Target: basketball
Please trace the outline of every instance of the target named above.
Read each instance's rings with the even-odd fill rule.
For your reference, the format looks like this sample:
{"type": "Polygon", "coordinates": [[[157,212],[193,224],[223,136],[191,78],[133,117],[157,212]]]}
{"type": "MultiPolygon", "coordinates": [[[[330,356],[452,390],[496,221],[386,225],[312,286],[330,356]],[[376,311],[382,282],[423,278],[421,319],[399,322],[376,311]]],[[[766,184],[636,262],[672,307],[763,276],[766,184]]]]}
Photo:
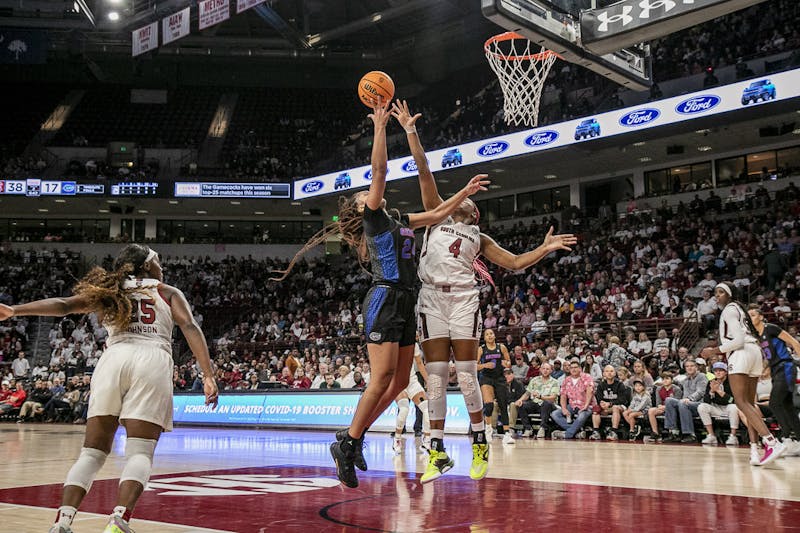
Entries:
{"type": "Polygon", "coordinates": [[[381,71],[371,71],[364,75],[359,82],[358,87],[358,96],[362,103],[369,107],[374,107],[378,102],[379,97],[383,104],[390,102],[394,96],[395,90],[395,86],[393,81],[389,75],[381,71]]]}

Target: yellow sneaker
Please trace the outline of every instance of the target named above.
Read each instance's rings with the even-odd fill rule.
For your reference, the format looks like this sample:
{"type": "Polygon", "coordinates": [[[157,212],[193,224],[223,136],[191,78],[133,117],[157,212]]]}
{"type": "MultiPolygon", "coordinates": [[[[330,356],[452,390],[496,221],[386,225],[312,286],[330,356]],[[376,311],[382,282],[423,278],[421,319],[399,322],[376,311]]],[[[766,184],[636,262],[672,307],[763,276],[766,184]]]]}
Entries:
{"type": "Polygon", "coordinates": [[[435,480],[442,476],[446,472],[453,468],[454,464],[453,460],[444,451],[431,450],[427,467],[420,480],[424,484],[435,480]]]}
{"type": "Polygon", "coordinates": [[[478,480],[482,479],[486,476],[488,468],[489,446],[486,444],[472,444],[473,452],[473,458],[470,469],[470,477],[474,480],[478,480]]]}

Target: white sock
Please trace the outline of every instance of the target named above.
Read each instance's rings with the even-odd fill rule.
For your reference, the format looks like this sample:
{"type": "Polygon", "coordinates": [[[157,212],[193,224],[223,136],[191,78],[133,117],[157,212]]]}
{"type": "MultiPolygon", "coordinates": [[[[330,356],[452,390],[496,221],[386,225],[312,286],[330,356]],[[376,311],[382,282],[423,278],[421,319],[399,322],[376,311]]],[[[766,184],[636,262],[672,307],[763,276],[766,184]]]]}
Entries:
{"type": "Polygon", "coordinates": [[[115,506],[112,512],[112,515],[115,515],[121,518],[125,516],[124,515],[127,510],[127,508],[123,506],[115,506]]]}
{"type": "Polygon", "coordinates": [[[471,423],[471,428],[473,432],[484,432],[485,430],[485,423],[482,421],[478,423],[471,423]]]}
{"type": "Polygon", "coordinates": [[[74,507],[68,506],[62,506],[58,508],[58,513],[54,524],[69,526],[71,525],[78,510],[74,507]]]}
{"type": "Polygon", "coordinates": [[[761,437],[763,442],[767,445],[772,446],[773,446],[778,442],[772,434],[767,434],[769,435],[763,436],[761,437]]]}
{"type": "Polygon", "coordinates": [[[444,434],[444,430],[442,429],[431,429],[431,433],[430,434],[432,439],[438,439],[443,440],[444,434]]]}

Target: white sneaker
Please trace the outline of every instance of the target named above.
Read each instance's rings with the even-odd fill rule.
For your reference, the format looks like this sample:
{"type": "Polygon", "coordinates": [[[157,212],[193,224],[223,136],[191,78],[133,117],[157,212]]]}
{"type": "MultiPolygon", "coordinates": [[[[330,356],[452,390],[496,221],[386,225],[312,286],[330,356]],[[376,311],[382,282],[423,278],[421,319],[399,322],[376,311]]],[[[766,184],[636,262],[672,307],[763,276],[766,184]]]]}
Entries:
{"type": "Polygon", "coordinates": [[[504,435],[502,441],[503,444],[515,444],[515,440],[512,436],[510,432],[507,431],[504,435]]]}
{"type": "Polygon", "coordinates": [[[552,440],[559,440],[566,439],[565,434],[566,432],[561,430],[557,430],[552,432],[551,437],[552,440]]]}
{"type": "Polygon", "coordinates": [[[714,445],[718,444],[718,440],[714,434],[708,434],[706,438],[701,441],[701,444],[708,445],[714,445]]]}
{"type": "Polygon", "coordinates": [[[755,448],[751,447],[750,452],[750,465],[755,466],[761,465],[760,464],[761,459],[760,454],[758,448],[755,448]]]}
{"type": "Polygon", "coordinates": [[[789,439],[787,439],[783,441],[786,446],[786,450],[783,455],[784,457],[793,456],[800,456],[800,441],[789,439]]]}
{"type": "Polygon", "coordinates": [[[525,429],[522,435],[523,438],[530,438],[532,435],[532,430],[530,429],[525,429]]]}
{"type": "Polygon", "coordinates": [[[540,427],[538,431],[537,430],[536,438],[539,439],[544,439],[546,436],[546,432],[544,427],[540,427]]]}
{"type": "Polygon", "coordinates": [[[56,524],[53,524],[49,530],[48,533],[73,533],[73,530],[68,526],[56,524]]]}
{"type": "Polygon", "coordinates": [[[112,515],[109,519],[105,529],[104,528],[103,533],[134,533],[127,521],[120,517],[116,515],[112,515]]]}
{"type": "Polygon", "coordinates": [[[401,454],[403,442],[401,438],[397,437],[394,437],[393,440],[392,448],[395,454],[397,455],[401,454]]]}
{"type": "Polygon", "coordinates": [[[493,429],[491,426],[487,425],[485,428],[485,432],[486,438],[487,443],[490,443],[493,437],[493,429]]]}
{"type": "Polygon", "coordinates": [[[727,439],[725,443],[728,446],[738,446],[739,444],[738,438],[737,438],[736,434],[732,432],[727,439]]]}
{"type": "Polygon", "coordinates": [[[779,441],[775,440],[774,445],[770,445],[765,442],[763,443],[765,452],[759,461],[758,465],[763,466],[769,464],[783,455],[786,450],[786,446],[779,441]]]}

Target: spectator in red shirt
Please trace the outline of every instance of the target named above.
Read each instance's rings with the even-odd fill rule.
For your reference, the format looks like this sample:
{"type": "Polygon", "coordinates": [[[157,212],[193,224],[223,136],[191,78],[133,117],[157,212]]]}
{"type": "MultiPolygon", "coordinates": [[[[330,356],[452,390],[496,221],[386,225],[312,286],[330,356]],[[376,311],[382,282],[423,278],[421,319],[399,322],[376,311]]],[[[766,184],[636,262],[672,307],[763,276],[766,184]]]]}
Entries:
{"type": "Polygon", "coordinates": [[[291,389],[310,389],[311,385],[311,380],[306,376],[304,370],[301,368],[297,368],[294,378],[291,385],[291,389]]]}
{"type": "Polygon", "coordinates": [[[12,394],[12,390],[11,390],[9,381],[3,381],[0,387],[0,402],[4,401],[12,394]]]}
{"type": "Polygon", "coordinates": [[[0,414],[3,415],[7,414],[12,411],[21,407],[28,395],[19,381],[16,386],[16,390],[0,403],[0,414]]]}

